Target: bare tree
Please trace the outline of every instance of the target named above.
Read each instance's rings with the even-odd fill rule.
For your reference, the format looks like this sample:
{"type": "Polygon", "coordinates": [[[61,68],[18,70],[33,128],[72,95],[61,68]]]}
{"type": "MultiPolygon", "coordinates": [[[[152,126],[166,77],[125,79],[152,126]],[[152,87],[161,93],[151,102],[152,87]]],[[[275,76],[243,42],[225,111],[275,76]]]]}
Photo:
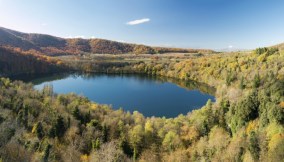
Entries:
{"type": "Polygon", "coordinates": [[[101,148],[97,151],[92,152],[90,156],[90,162],[117,162],[121,161],[122,162],[126,161],[130,161],[123,153],[121,149],[119,147],[118,143],[115,141],[113,141],[102,145],[101,148]]]}

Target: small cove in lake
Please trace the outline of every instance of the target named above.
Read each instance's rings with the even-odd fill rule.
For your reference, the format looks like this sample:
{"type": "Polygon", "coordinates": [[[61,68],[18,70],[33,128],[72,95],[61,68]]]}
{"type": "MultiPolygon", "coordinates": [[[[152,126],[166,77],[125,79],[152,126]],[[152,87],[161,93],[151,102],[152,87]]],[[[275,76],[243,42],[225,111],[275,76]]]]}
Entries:
{"type": "Polygon", "coordinates": [[[41,90],[46,85],[52,85],[55,93],[61,94],[74,93],[88,97],[90,100],[100,104],[105,104],[112,105],[113,109],[117,109],[122,108],[126,111],[138,111],[147,117],[155,116],[158,117],[175,117],[181,114],[185,115],[192,110],[200,108],[210,99],[215,102],[214,92],[215,94],[215,89],[204,84],[191,81],[184,81],[168,78],[144,75],[135,75],[125,74],[121,75],[117,74],[72,74],[68,73],[66,74],[38,75],[25,75],[12,79],[22,80],[26,82],[30,82],[34,84],[36,89],[41,90]]]}

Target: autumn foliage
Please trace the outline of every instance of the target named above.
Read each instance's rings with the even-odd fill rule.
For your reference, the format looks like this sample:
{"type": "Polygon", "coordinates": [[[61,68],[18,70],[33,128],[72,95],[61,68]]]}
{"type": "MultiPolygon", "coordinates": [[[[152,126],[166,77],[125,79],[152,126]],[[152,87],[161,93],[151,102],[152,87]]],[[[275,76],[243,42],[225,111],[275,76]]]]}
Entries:
{"type": "Polygon", "coordinates": [[[23,51],[22,49],[18,48],[4,47],[0,47],[0,74],[5,75],[27,74],[28,73],[32,74],[35,73],[48,73],[62,71],[64,70],[64,67],[62,61],[52,58],[41,53],[35,50],[33,50],[23,51]]]}

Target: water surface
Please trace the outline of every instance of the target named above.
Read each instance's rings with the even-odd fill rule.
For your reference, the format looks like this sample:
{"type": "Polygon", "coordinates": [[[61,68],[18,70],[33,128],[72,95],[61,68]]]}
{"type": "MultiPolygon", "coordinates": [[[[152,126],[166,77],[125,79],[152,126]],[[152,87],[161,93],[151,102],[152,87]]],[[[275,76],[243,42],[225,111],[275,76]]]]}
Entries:
{"type": "Polygon", "coordinates": [[[181,114],[186,114],[192,110],[202,107],[210,99],[214,102],[214,89],[202,84],[195,82],[188,82],[171,79],[141,75],[118,75],[96,74],[55,74],[57,75],[43,76],[26,76],[21,78],[22,80],[34,83],[36,89],[42,89],[44,85],[51,84],[56,93],[63,93],[65,94],[73,92],[87,97],[91,100],[98,103],[112,105],[113,109],[123,108],[124,110],[132,112],[136,110],[142,113],[143,115],[148,117],[152,116],[163,117],[161,116],[170,117],[175,117],[181,114]]]}

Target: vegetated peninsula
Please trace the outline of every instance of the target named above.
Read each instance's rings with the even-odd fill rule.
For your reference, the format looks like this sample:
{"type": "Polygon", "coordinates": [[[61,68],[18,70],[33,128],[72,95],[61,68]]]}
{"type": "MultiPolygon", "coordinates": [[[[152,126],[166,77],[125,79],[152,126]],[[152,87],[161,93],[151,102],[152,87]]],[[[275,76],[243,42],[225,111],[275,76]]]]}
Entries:
{"type": "MultiPolygon", "coordinates": [[[[49,36],[25,34],[2,28],[0,42],[2,47],[0,51],[0,72],[4,74],[46,72],[50,73],[64,71],[119,73],[135,73],[174,78],[182,80],[193,80],[205,83],[215,88],[216,103],[209,100],[202,108],[174,118],[161,118],[155,117],[147,118],[138,112],[129,113],[122,110],[113,110],[110,106],[97,104],[84,97],[73,94],[55,94],[51,86],[47,86],[42,90],[34,90],[33,85],[17,81],[12,81],[6,78],[0,78],[0,158],[4,161],[283,161],[284,157],[284,80],[284,57],[283,44],[271,47],[258,48],[252,51],[240,52],[205,54],[213,51],[184,51],[180,49],[174,49],[183,54],[147,55],[131,55],[136,47],[140,46],[100,40],[96,41],[105,43],[93,43],[94,40],[72,39],[63,39],[49,36]],[[112,55],[96,55],[99,53],[107,53],[112,55]],[[128,55],[114,55],[112,54],[129,53],[128,55]]],[[[142,51],[137,53],[152,53],[147,50],[160,53],[158,48],[143,46],[142,51]]],[[[171,52],[171,49],[163,48],[166,53],[171,52]]]]}

